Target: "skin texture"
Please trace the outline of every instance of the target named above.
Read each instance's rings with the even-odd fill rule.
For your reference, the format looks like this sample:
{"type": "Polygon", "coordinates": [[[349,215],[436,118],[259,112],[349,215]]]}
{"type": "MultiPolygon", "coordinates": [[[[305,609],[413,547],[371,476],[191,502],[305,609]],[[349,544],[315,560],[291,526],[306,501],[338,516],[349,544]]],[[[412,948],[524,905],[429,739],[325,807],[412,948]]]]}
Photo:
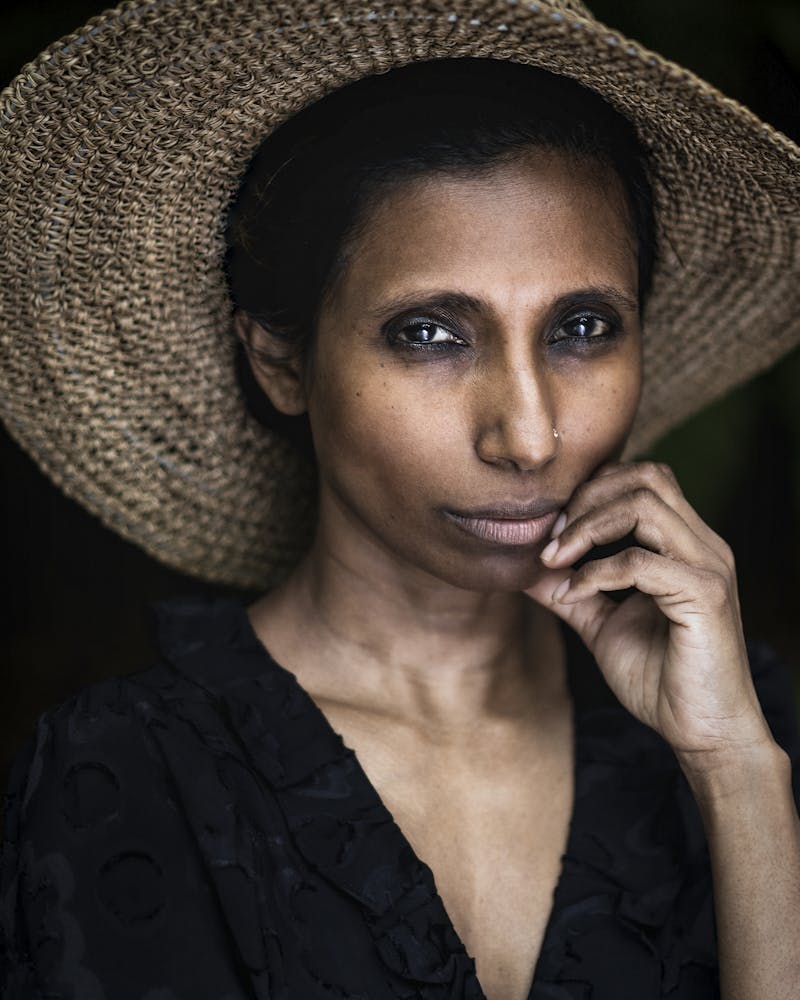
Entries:
{"type": "Polygon", "coordinates": [[[260,383],[280,411],[309,414],[320,471],[320,515],[315,543],[291,577],[248,609],[255,629],[278,661],[291,668],[354,749],[418,853],[430,864],[454,924],[472,955],[488,1000],[525,1000],[532,976],[571,810],[569,706],[557,617],[580,632],[621,703],[671,744],[698,800],[708,832],[714,870],[724,1000],[763,1000],[800,981],[799,949],[787,934],[800,915],[800,836],[784,754],[771,737],[753,689],[743,639],[730,549],[693,511],[666,467],[618,461],[635,414],[642,380],[635,248],[618,181],[606,171],[537,150],[471,179],[439,176],[398,188],[380,203],[321,317],[311,356],[281,367],[264,360],[281,345],[241,313],[235,321],[260,383]],[[522,546],[475,535],[449,517],[505,503],[532,504],[545,517],[543,537],[522,546]],[[631,534],[638,543],[620,554],[572,568],[594,546],[631,534]],[[483,304],[477,309],[422,307],[423,300],[441,291],[465,293],[483,304]],[[618,606],[602,593],[630,587],[637,592],[618,606]],[[545,811],[554,817],[549,826],[533,827],[545,811]],[[444,846],[450,835],[460,838],[456,852],[444,846]]]}
{"type": "Polygon", "coordinates": [[[443,515],[443,509],[469,510],[505,502],[539,502],[558,509],[599,464],[621,450],[634,415],[640,391],[640,333],[636,305],[635,253],[617,186],[609,199],[601,188],[601,176],[573,166],[583,185],[565,179],[562,160],[537,154],[539,189],[533,195],[523,167],[509,167],[489,179],[417,182],[381,204],[331,307],[323,312],[307,377],[277,386],[285,373],[258,369],[264,388],[284,412],[309,412],[322,481],[320,526],[358,534],[366,544],[383,548],[392,559],[463,590],[520,591],[542,572],[536,549],[487,545],[472,539],[443,515]],[[482,315],[455,314],[437,321],[436,339],[443,342],[451,331],[467,345],[436,343],[450,350],[412,350],[387,342],[386,326],[397,336],[399,328],[431,317],[412,304],[437,290],[461,291],[486,300],[482,315]],[[564,337],[562,319],[600,313],[592,332],[603,333],[607,317],[621,329],[616,339],[564,337]],[[577,293],[606,288],[629,300],[626,308],[601,292],[585,301],[577,293]],[[404,311],[392,310],[386,304],[406,295],[410,303],[404,311]]]}

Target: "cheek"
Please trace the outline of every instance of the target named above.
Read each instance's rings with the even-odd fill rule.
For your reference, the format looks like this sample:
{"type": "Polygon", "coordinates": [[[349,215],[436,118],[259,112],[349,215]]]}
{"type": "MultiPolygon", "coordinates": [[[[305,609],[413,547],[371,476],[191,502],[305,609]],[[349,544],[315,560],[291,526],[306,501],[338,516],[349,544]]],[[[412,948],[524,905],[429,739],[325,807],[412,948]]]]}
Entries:
{"type": "Polygon", "coordinates": [[[588,463],[601,460],[623,447],[631,429],[637,411],[641,390],[641,367],[638,361],[638,353],[629,357],[616,359],[606,365],[596,366],[586,378],[564,384],[557,406],[558,428],[565,445],[574,452],[583,452],[588,463]]]}
{"type": "Polygon", "coordinates": [[[419,378],[403,376],[388,367],[360,375],[352,371],[344,378],[323,378],[309,408],[320,471],[333,482],[353,484],[365,495],[390,491],[393,497],[401,495],[409,499],[416,494],[421,495],[434,476],[454,467],[454,457],[459,454],[467,455],[467,442],[462,421],[454,419],[452,399],[445,405],[445,394],[435,392],[419,378]]]}

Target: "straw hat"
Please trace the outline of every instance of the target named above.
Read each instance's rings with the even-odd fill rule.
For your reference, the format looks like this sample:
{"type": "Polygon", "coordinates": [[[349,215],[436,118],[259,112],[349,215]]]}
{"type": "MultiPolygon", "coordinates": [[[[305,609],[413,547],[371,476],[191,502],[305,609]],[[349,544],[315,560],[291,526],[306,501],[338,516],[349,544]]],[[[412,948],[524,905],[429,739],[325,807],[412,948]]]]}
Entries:
{"type": "Polygon", "coordinates": [[[267,587],[285,574],[305,544],[313,514],[311,470],[287,443],[261,426],[247,411],[234,372],[235,339],[222,267],[224,215],[249,159],[263,137],[293,113],[348,81],[417,60],[471,56],[509,59],[563,73],[596,90],[634,122],[656,165],[656,199],[661,256],[645,318],[645,390],[628,452],[635,454],[676,423],[777,359],[800,340],[800,148],[695,76],[595,21],[579,0],[284,0],[135,0],[90,21],[83,29],[51,46],[0,95],[0,358],[0,412],[9,432],[61,489],[110,527],[166,564],[204,579],[246,587],[267,587]]]}

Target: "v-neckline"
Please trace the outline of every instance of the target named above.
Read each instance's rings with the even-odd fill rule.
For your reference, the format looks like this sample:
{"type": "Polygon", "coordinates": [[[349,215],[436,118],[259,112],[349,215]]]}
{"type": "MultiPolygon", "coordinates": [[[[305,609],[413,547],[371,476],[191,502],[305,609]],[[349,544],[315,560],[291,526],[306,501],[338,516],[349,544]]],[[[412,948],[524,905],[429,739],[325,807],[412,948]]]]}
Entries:
{"type": "MultiPolygon", "coordinates": [[[[346,905],[357,907],[392,994],[428,1000],[486,1000],[475,967],[448,914],[429,867],[418,858],[358,760],[293,673],[276,662],[254,631],[240,598],[193,596],[153,602],[164,665],[188,681],[187,695],[163,711],[163,727],[156,727],[164,759],[179,781],[188,781],[185,802],[192,825],[203,832],[197,843],[209,862],[234,940],[250,941],[250,913],[226,881],[229,865],[220,868],[216,859],[236,857],[240,840],[235,806],[209,824],[205,796],[195,799],[185,767],[194,759],[180,740],[168,738],[174,718],[182,718],[215,759],[221,752],[239,756],[263,791],[251,807],[269,812],[254,822],[307,866],[309,878],[328,885],[346,905]]],[[[629,714],[612,694],[593,658],[572,631],[562,626],[567,648],[567,678],[573,702],[573,801],[566,846],[527,1000],[547,1000],[571,988],[615,994],[621,960],[638,982],[674,989],[687,962],[716,968],[707,846],[697,808],[672,752],[660,737],[629,714]],[[706,901],[698,915],[697,893],[706,901]]],[[[155,671],[153,680],[159,690],[176,684],[155,671]]],[[[253,907],[265,905],[253,882],[253,907]]],[[[248,839],[242,864],[252,865],[248,839]]]]}
{"type": "MultiPolygon", "coordinates": [[[[244,603],[236,597],[174,599],[155,603],[161,648],[172,667],[211,693],[225,711],[229,723],[253,765],[271,787],[295,847],[319,876],[358,903],[381,960],[392,975],[408,983],[424,1000],[487,1000],[477,978],[475,960],[467,951],[439,894],[431,868],[418,857],[356,756],[293,672],[276,661],[254,630],[244,603]]],[[[584,711],[607,702],[620,709],[592,658],[575,634],[562,625],[566,648],[566,666],[573,713],[573,797],[566,844],[540,948],[532,973],[527,1000],[549,997],[549,984],[567,958],[566,918],[571,922],[576,886],[575,861],[590,823],[584,822],[584,793],[595,780],[583,774],[599,748],[607,744],[606,736],[584,732],[584,711]]]]}
{"type": "MultiPolygon", "coordinates": [[[[534,1000],[543,964],[543,956],[548,949],[557,917],[557,903],[564,890],[566,880],[565,859],[575,851],[576,818],[580,807],[579,783],[580,779],[579,763],[582,757],[580,716],[587,704],[607,701],[609,692],[601,677],[583,677],[583,685],[578,682],[578,662],[582,661],[584,668],[592,659],[576,635],[560,622],[564,643],[565,665],[572,720],[572,804],[564,849],[559,860],[559,869],[538,954],[534,963],[526,1000],[534,1000]]],[[[242,611],[251,634],[272,669],[292,686],[329,740],[340,743],[350,753],[363,799],[389,816],[395,831],[395,837],[402,849],[428,876],[433,887],[433,896],[447,923],[447,932],[467,958],[475,989],[468,1000],[488,1000],[478,978],[475,958],[466,948],[438,890],[434,873],[428,864],[416,854],[410,842],[372,782],[353,748],[349,747],[310,693],[304,687],[295,673],[277,661],[255,630],[244,605],[242,611]]]]}

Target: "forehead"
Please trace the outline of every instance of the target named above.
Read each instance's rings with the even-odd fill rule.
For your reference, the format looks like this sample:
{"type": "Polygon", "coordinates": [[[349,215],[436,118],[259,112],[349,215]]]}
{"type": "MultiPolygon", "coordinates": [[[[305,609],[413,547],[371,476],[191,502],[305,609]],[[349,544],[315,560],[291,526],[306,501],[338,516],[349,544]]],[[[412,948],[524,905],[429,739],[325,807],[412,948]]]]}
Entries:
{"type": "Polygon", "coordinates": [[[465,286],[497,296],[513,289],[535,295],[560,294],[578,285],[622,285],[635,295],[637,276],[637,246],[622,185],[611,168],[544,151],[536,151],[507,163],[496,165],[476,176],[435,174],[403,182],[377,199],[363,223],[341,284],[340,297],[365,305],[380,296],[419,286],[465,286]]]}

